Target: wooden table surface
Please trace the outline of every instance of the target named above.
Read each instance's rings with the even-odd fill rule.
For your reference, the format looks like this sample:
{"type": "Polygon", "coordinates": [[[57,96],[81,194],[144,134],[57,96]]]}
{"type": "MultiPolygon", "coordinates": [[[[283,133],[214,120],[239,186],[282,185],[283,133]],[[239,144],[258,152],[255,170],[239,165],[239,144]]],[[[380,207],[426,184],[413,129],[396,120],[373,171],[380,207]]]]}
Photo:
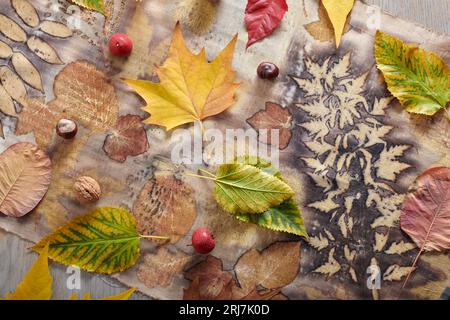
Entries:
{"type": "MultiPolygon", "coordinates": [[[[450,0],[365,0],[366,3],[378,5],[388,12],[408,20],[414,21],[425,26],[430,29],[443,33],[450,34],[450,23],[448,19],[448,14],[450,11],[450,0]]],[[[8,292],[13,291],[24,275],[36,258],[35,254],[26,249],[32,244],[13,235],[0,231],[0,297],[2,297],[8,292]]],[[[127,289],[109,277],[81,272],[81,290],[69,290],[66,283],[69,275],[65,266],[52,264],[51,267],[55,282],[53,287],[55,299],[67,299],[72,293],[76,292],[81,295],[87,292],[91,293],[93,298],[97,298],[120,293],[118,292],[127,289]]],[[[134,294],[132,299],[147,299],[146,297],[139,294],[134,294]]]]}

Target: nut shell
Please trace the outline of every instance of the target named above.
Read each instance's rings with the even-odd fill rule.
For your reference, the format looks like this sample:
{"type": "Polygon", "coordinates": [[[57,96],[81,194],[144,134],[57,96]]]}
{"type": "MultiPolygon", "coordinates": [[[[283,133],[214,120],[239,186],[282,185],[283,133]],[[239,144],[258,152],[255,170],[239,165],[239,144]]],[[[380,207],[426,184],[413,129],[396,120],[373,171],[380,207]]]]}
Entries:
{"type": "Polygon", "coordinates": [[[98,201],[101,195],[101,188],[96,180],[88,176],[82,176],[75,181],[74,186],[74,190],[77,197],[80,202],[85,203],[92,203],[98,201]]]}

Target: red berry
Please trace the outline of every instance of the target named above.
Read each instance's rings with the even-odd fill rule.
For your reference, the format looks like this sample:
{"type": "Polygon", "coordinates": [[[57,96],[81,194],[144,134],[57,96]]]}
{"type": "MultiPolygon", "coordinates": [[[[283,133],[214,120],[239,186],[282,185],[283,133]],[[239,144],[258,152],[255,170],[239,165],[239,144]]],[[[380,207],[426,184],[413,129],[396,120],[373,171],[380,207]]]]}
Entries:
{"type": "Polygon", "coordinates": [[[200,254],[207,254],[211,252],[215,247],[215,240],[213,235],[209,229],[204,227],[200,227],[202,228],[197,228],[194,232],[192,236],[192,244],[196,252],[200,254]]]}
{"type": "Polygon", "coordinates": [[[116,34],[111,37],[111,38],[109,42],[109,48],[110,52],[113,56],[124,57],[128,57],[131,53],[133,48],[133,44],[132,41],[127,35],[123,34],[116,34]]]}

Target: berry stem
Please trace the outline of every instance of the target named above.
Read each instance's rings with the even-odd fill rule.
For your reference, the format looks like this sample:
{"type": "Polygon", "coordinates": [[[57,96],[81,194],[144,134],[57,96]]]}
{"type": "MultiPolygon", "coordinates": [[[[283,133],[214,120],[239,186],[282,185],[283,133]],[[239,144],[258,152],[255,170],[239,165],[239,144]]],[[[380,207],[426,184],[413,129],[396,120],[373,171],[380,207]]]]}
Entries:
{"type": "Polygon", "coordinates": [[[163,236],[159,236],[143,235],[139,235],[140,238],[149,239],[167,240],[170,240],[170,237],[163,236]]]}

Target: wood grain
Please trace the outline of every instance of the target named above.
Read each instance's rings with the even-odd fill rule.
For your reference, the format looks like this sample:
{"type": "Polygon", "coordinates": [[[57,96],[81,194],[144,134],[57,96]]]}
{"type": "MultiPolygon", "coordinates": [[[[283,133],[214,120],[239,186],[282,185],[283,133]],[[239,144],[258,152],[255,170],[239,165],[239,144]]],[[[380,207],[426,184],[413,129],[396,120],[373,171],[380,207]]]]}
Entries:
{"type": "MultiPolygon", "coordinates": [[[[446,0],[365,0],[366,3],[380,6],[388,12],[399,17],[416,22],[438,32],[450,34],[450,25],[447,15],[450,10],[450,1],[446,0]]],[[[2,297],[8,292],[13,291],[24,275],[36,258],[36,255],[28,250],[32,243],[23,240],[16,236],[10,234],[6,234],[0,229],[0,297],[2,297]]],[[[119,293],[126,288],[111,278],[84,272],[81,273],[81,289],[74,291],[68,289],[66,283],[69,274],[66,273],[67,267],[55,264],[51,264],[51,268],[55,281],[53,288],[55,299],[67,299],[71,293],[76,292],[81,295],[89,291],[94,298],[98,298],[119,293]]],[[[132,299],[148,299],[139,294],[134,294],[132,299]]]]}

